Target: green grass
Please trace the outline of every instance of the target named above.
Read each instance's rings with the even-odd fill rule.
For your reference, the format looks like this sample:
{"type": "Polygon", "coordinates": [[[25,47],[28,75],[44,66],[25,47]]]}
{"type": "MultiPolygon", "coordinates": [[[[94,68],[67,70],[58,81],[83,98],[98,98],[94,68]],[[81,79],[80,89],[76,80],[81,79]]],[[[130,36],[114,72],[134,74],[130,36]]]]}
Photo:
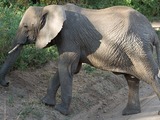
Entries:
{"type": "Polygon", "coordinates": [[[18,115],[18,118],[22,118],[20,119],[25,120],[26,117],[30,115],[33,111],[34,110],[33,106],[27,106],[23,108],[18,115]]]}
{"type": "Polygon", "coordinates": [[[42,118],[43,116],[42,112],[44,109],[42,104],[37,103],[37,99],[36,101],[31,101],[25,102],[21,109],[19,111],[18,116],[17,114],[17,120],[19,120],[18,118],[20,118],[22,120],[24,120],[29,117],[29,118],[32,117],[30,118],[35,118],[37,120],[42,118]]]}
{"type": "Polygon", "coordinates": [[[9,106],[13,107],[14,105],[14,97],[11,93],[8,97],[8,98],[7,102],[9,106]]]}
{"type": "Polygon", "coordinates": [[[85,64],[83,65],[85,72],[91,74],[89,73],[94,73],[96,70],[96,68],[91,66],[87,64],[85,64]]]}

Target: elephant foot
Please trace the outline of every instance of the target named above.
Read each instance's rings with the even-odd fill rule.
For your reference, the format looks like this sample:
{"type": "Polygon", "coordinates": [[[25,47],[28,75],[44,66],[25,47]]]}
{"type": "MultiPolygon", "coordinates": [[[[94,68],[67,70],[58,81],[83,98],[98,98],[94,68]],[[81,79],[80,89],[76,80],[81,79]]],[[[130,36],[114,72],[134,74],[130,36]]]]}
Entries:
{"type": "Polygon", "coordinates": [[[60,113],[64,115],[68,115],[69,113],[69,109],[65,108],[63,104],[59,104],[55,106],[55,110],[59,111],[60,113]]]}
{"type": "Polygon", "coordinates": [[[5,80],[1,80],[0,83],[3,87],[8,87],[9,86],[9,82],[5,80]]]}
{"type": "Polygon", "coordinates": [[[140,113],[141,111],[140,107],[134,107],[136,106],[132,107],[130,106],[129,108],[128,106],[122,111],[122,115],[130,115],[140,113]]]}
{"type": "Polygon", "coordinates": [[[51,97],[47,95],[46,96],[42,98],[42,103],[44,103],[46,105],[55,106],[56,102],[54,97],[51,97]]]}

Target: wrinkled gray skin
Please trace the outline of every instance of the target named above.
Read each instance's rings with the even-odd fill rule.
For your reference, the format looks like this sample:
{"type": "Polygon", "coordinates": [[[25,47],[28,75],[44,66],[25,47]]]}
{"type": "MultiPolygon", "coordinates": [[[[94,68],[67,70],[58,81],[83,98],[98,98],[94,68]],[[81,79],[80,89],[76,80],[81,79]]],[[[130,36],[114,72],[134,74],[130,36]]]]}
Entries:
{"type": "Polygon", "coordinates": [[[159,45],[158,38],[146,17],[131,8],[119,6],[100,10],[93,10],[81,8],[71,4],[68,4],[64,6],[53,5],[44,7],[31,7],[27,9],[20,23],[13,47],[0,70],[0,81],[3,86],[7,86],[8,82],[4,80],[7,73],[19,55],[19,54],[24,44],[33,43],[39,48],[45,48],[53,45],[57,46],[59,54],[59,59],[57,72],[50,81],[45,97],[42,100],[43,103],[50,105],[56,105],[55,109],[65,115],[69,114],[69,107],[71,103],[72,95],[72,80],[74,74],[78,73],[83,63],[87,63],[97,68],[119,74],[124,74],[129,86],[129,94],[127,106],[123,111],[123,115],[135,114],[140,112],[139,91],[139,81],[142,80],[146,82],[152,86],[159,99],[160,97],[160,87],[158,83],[159,77],[158,78],[159,66],[152,56],[153,46],[156,46],[158,64],[160,60],[159,45]],[[57,105],[55,97],[58,89],[61,85],[61,104],[57,105]]]}

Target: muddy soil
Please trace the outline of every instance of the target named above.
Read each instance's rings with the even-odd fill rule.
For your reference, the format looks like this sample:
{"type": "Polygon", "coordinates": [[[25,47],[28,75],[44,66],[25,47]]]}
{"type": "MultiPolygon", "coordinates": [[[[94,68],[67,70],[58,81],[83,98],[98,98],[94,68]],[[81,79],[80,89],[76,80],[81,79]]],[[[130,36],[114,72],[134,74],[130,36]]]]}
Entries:
{"type": "MultiPolygon", "coordinates": [[[[95,71],[87,74],[83,67],[79,74],[74,76],[73,91],[73,97],[71,106],[70,115],[65,116],[54,110],[54,107],[48,106],[41,103],[41,98],[45,95],[49,79],[53,76],[57,68],[56,62],[48,62],[43,68],[35,69],[31,69],[24,71],[20,71],[16,70],[9,73],[6,78],[10,81],[10,86],[5,88],[0,86],[0,120],[101,120],[100,115],[108,114],[115,108],[119,105],[123,103],[127,103],[127,95],[128,90],[126,81],[122,75],[117,76],[109,72],[105,72],[100,70],[95,71]]],[[[60,90],[59,90],[56,98],[58,103],[60,101],[60,90]]],[[[148,90],[147,95],[151,94],[150,89],[152,88],[148,87],[144,89],[144,91],[148,90]]],[[[141,87],[146,86],[144,83],[141,83],[141,87]]],[[[103,119],[107,120],[107,116],[103,119]]],[[[145,94],[139,94],[142,96],[145,94]]],[[[124,110],[122,108],[120,111],[124,110]]]]}

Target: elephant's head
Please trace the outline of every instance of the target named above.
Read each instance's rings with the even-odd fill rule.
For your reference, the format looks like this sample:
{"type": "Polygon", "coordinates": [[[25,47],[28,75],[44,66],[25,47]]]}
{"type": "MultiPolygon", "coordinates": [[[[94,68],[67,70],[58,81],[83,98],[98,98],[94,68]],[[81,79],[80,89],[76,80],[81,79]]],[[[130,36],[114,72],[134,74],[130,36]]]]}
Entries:
{"type": "Polygon", "coordinates": [[[16,35],[15,40],[13,44],[13,48],[9,51],[9,54],[3,65],[1,66],[0,73],[0,84],[4,86],[8,86],[9,85],[8,81],[5,80],[5,77],[7,73],[12,66],[15,62],[19,55],[23,47],[23,45],[30,43],[35,43],[37,48],[43,48],[54,39],[61,30],[63,25],[63,23],[65,20],[66,19],[65,12],[61,6],[55,5],[49,5],[51,6],[41,7],[29,7],[24,14],[24,15],[19,25],[18,30],[16,35]]]}
{"type": "Polygon", "coordinates": [[[15,40],[14,48],[10,51],[14,51],[17,47],[17,46],[26,44],[31,43],[35,43],[36,47],[39,48],[43,48],[50,42],[54,39],[61,30],[63,25],[63,23],[65,20],[66,19],[65,12],[61,6],[55,5],[48,5],[50,6],[42,7],[29,7],[24,14],[24,15],[19,25],[19,26],[15,40]]]}

